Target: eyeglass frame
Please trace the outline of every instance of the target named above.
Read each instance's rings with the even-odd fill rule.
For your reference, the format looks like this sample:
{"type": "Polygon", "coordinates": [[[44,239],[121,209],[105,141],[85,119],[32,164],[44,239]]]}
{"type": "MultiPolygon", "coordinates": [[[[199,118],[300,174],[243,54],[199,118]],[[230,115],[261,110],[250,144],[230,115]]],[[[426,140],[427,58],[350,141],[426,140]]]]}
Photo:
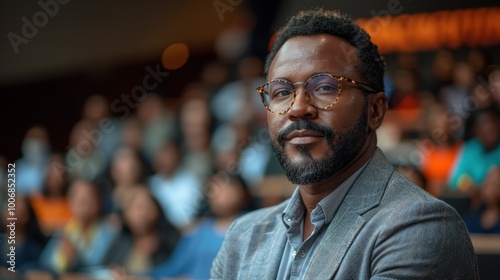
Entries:
{"type": "Polygon", "coordinates": [[[267,110],[272,113],[278,115],[287,113],[293,106],[297,95],[296,90],[296,84],[303,84],[307,100],[310,105],[319,110],[326,110],[331,108],[335,105],[339,98],[342,90],[342,86],[341,81],[346,81],[350,83],[361,87],[371,93],[379,92],[369,86],[365,84],[341,75],[325,72],[327,73],[321,73],[315,74],[309,77],[306,81],[293,83],[285,79],[280,79],[280,78],[269,81],[260,86],[256,89],[261,96],[261,100],[267,110]],[[338,89],[337,96],[333,102],[329,105],[325,107],[319,107],[311,103],[307,89],[309,82],[314,78],[318,77],[321,76],[328,76],[335,79],[337,81],[338,89]],[[264,100],[264,87],[274,82],[283,82],[292,85],[293,98],[289,106],[286,110],[278,112],[271,110],[264,100]]]}

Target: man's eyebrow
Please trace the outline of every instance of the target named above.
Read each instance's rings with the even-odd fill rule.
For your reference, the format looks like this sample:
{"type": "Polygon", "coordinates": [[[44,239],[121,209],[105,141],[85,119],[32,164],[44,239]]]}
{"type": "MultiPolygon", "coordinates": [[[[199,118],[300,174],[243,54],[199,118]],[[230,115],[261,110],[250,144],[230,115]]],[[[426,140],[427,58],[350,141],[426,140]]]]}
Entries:
{"type": "Polygon", "coordinates": [[[287,77],[275,77],[277,78],[269,79],[268,78],[269,81],[276,80],[284,80],[289,81],[291,80],[287,77]]]}
{"type": "Polygon", "coordinates": [[[316,72],[311,75],[312,76],[320,74],[328,74],[336,76],[343,76],[343,75],[336,73],[327,71],[323,71],[321,72],[316,72]]]}
{"type": "MultiPolygon", "coordinates": [[[[316,75],[323,74],[329,74],[335,76],[344,76],[333,72],[325,71],[321,71],[319,72],[315,72],[310,75],[309,76],[308,78],[316,75]]],[[[287,78],[286,76],[284,77],[277,77],[270,80],[268,81],[277,80],[282,80],[291,81],[288,76],[287,78]]],[[[301,81],[299,82],[304,82],[302,81],[301,81]]]]}

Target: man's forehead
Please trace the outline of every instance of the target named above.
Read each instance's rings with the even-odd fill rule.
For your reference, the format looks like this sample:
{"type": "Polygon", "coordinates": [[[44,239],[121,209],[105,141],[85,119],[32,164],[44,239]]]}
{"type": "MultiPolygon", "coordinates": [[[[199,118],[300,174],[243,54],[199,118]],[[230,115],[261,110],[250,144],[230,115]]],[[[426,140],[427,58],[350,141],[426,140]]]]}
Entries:
{"type": "MultiPolygon", "coordinates": [[[[271,77],[272,72],[281,72],[288,67],[304,69],[311,65],[328,65],[338,69],[336,74],[350,75],[357,60],[356,49],[345,40],[339,37],[327,34],[317,34],[315,35],[303,35],[292,37],[285,42],[275,56],[270,66],[269,73],[271,77]]],[[[314,69],[317,71],[325,71],[329,69],[314,69]]],[[[299,69],[288,69],[294,71],[299,69]]]]}
{"type": "Polygon", "coordinates": [[[355,56],[355,48],[346,40],[340,37],[334,35],[328,34],[316,34],[312,35],[300,35],[289,38],[282,46],[280,50],[283,49],[291,50],[303,47],[312,47],[316,49],[324,47],[333,49],[344,52],[346,56],[355,56]]]}

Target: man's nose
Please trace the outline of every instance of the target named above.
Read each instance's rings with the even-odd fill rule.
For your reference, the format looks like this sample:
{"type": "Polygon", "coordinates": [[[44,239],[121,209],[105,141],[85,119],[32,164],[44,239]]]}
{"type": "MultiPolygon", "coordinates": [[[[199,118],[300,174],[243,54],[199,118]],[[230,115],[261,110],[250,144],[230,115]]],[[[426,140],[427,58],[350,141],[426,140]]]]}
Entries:
{"type": "Polygon", "coordinates": [[[295,99],[290,109],[287,113],[287,117],[291,120],[294,121],[302,119],[313,119],[317,117],[318,111],[313,105],[309,102],[307,92],[303,86],[299,86],[294,90],[296,90],[295,95],[295,99]]]}

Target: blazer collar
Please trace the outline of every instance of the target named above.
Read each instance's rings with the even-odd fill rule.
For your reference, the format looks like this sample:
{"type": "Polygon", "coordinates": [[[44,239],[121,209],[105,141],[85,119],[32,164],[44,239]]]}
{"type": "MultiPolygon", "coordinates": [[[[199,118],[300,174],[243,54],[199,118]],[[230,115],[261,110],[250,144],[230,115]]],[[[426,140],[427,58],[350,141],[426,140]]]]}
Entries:
{"type": "Polygon", "coordinates": [[[349,204],[351,210],[356,212],[362,215],[373,208],[378,206],[383,195],[391,174],[392,174],[394,170],[393,166],[388,163],[381,151],[377,149],[370,161],[350,190],[343,201],[344,204],[349,204]]]}
{"type": "Polygon", "coordinates": [[[389,179],[394,169],[385,159],[381,151],[377,150],[372,158],[366,167],[362,172],[347,194],[339,208],[334,218],[326,230],[325,234],[308,268],[309,272],[307,278],[314,279],[332,279],[337,271],[344,256],[357,235],[361,230],[369,217],[362,217],[366,213],[379,205],[389,179]],[[332,248],[331,244],[335,244],[335,249],[332,248]]]}
{"type": "Polygon", "coordinates": [[[240,275],[245,279],[276,279],[278,272],[284,249],[287,240],[286,233],[286,229],[281,219],[281,215],[288,202],[288,200],[274,207],[273,207],[269,214],[262,218],[256,221],[251,233],[249,236],[252,236],[251,244],[249,250],[254,251],[250,256],[250,260],[243,265],[248,267],[242,267],[242,271],[248,271],[248,275],[240,275]]]}

